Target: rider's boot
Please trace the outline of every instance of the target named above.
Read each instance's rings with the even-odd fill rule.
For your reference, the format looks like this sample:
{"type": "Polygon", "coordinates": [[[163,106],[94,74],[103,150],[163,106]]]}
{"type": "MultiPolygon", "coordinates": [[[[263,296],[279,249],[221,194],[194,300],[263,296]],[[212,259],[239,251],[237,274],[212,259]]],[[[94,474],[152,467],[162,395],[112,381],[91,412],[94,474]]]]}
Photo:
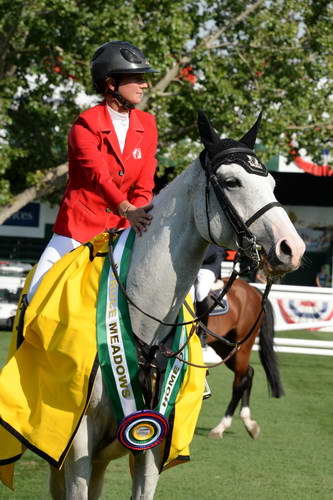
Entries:
{"type": "MultiPolygon", "coordinates": [[[[197,300],[196,305],[196,313],[197,317],[200,317],[200,322],[204,324],[204,326],[207,326],[208,324],[209,315],[208,311],[212,304],[212,302],[209,296],[208,295],[205,299],[199,302],[197,300]]],[[[197,334],[198,334],[203,348],[206,346],[207,342],[207,334],[205,330],[205,329],[200,326],[198,328],[197,334]]]]}
{"type": "MultiPolygon", "coordinates": [[[[216,353],[207,343],[207,332],[199,325],[197,334],[198,333],[201,343],[202,347],[203,359],[204,364],[208,365],[212,365],[221,361],[221,358],[216,353]]],[[[200,302],[196,302],[196,313],[199,318],[200,315],[200,320],[206,327],[208,324],[209,314],[209,310],[213,303],[212,299],[208,295],[204,300],[200,302]]],[[[204,399],[210,398],[211,392],[206,377],[205,384],[204,399]]]]}

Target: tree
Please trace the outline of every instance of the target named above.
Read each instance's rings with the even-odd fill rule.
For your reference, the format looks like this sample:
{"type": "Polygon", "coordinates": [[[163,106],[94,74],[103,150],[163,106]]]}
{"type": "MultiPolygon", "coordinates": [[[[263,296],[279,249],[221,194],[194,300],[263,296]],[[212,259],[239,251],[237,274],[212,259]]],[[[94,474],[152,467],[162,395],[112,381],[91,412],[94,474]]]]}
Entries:
{"type": "Polygon", "coordinates": [[[51,199],[65,180],[63,164],[66,160],[66,138],[69,125],[80,110],[76,97],[82,89],[91,94],[89,61],[94,50],[108,39],[127,39],[140,46],[149,57],[151,64],[161,70],[159,76],[152,81],[150,93],[141,106],[157,115],[160,134],[159,163],[158,177],[164,182],[183,169],[202,147],[197,143],[196,116],[199,107],[205,110],[218,130],[238,139],[262,109],[265,113],[260,137],[265,145],[264,160],[279,152],[288,153],[291,134],[296,132],[298,143],[319,161],[323,146],[328,143],[333,126],[332,57],[333,34],[331,29],[333,14],[332,2],[325,0],[255,0],[248,2],[233,0],[126,0],[122,2],[95,0],[0,0],[0,7],[0,85],[2,129],[0,139],[0,206],[0,222],[37,195],[51,199]]]}

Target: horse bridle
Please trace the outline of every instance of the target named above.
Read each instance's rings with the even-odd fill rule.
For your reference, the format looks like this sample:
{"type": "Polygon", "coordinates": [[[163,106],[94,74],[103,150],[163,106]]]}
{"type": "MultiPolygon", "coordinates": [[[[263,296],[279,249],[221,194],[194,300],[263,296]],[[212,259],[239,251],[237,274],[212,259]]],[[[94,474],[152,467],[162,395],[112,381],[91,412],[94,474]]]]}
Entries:
{"type": "Polygon", "coordinates": [[[260,263],[260,258],[257,247],[255,235],[248,229],[252,224],[267,211],[274,207],[282,207],[280,203],[276,201],[268,203],[256,212],[245,222],[241,218],[236,209],[232,204],[225,192],[225,186],[218,179],[216,172],[223,162],[227,157],[236,153],[242,153],[256,157],[255,153],[252,149],[244,147],[233,147],[225,150],[215,155],[211,161],[208,154],[205,150],[200,156],[201,165],[205,172],[206,176],[206,184],[205,193],[207,224],[209,237],[212,243],[218,245],[213,237],[210,226],[209,213],[209,201],[210,185],[212,185],[216,197],[236,235],[238,249],[239,259],[248,259],[251,269],[257,269],[260,263]]]}
{"type": "Polygon", "coordinates": [[[257,247],[255,235],[248,229],[250,225],[271,208],[282,205],[277,201],[269,203],[260,209],[245,222],[241,218],[227,196],[223,185],[217,178],[216,171],[221,166],[223,159],[235,153],[244,153],[255,157],[254,151],[245,147],[233,147],[218,153],[211,161],[206,151],[204,151],[204,161],[202,161],[203,154],[200,155],[201,164],[206,174],[206,183],[205,194],[208,231],[211,242],[219,246],[214,239],[210,229],[209,210],[209,201],[210,183],[213,188],[217,199],[229,222],[236,233],[238,249],[234,262],[234,268],[228,282],[207,312],[197,316],[187,307],[194,318],[190,321],[175,323],[168,323],[148,313],[139,307],[128,295],[125,287],[121,281],[118,272],[112,253],[112,242],[113,236],[116,230],[110,229],[110,235],[109,254],[110,264],[119,287],[129,303],[144,315],[164,326],[175,327],[179,326],[194,325],[186,341],[176,353],[161,343],[158,348],[165,357],[175,357],[186,364],[202,368],[209,368],[205,365],[198,365],[184,360],[180,354],[185,347],[196,330],[198,324],[207,334],[233,348],[227,357],[220,362],[210,366],[211,368],[226,362],[235,352],[251,335],[258,324],[263,313],[268,295],[272,285],[272,280],[268,279],[262,299],[262,306],[256,321],[248,333],[241,341],[233,342],[213,332],[199,320],[205,315],[209,314],[224,297],[239,274],[235,268],[235,264],[244,258],[251,269],[257,269],[260,263],[260,258],[257,247]]]}
{"type": "MultiPolygon", "coordinates": [[[[241,153],[256,157],[255,153],[252,149],[245,147],[231,147],[215,155],[211,161],[206,150],[201,153],[200,158],[201,165],[205,172],[206,176],[205,199],[207,224],[209,237],[212,243],[219,245],[215,240],[211,232],[209,214],[209,202],[210,184],[213,188],[218,202],[234,231],[236,235],[238,250],[235,258],[233,271],[227,283],[218,298],[214,298],[215,303],[208,309],[208,314],[219,304],[221,300],[231,287],[238,274],[235,270],[235,265],[237,261],[246,261],[249,269],[255,270],[259,267],[260,259],[255,236],[249,229],[249,226],[270,209],[274,207],[281,207],[282,205],[277,201],[266,204],[251,216],[248,220],[244,222],[231,202],[225,192],[224,185],[218,179],[216,172],[226,158],[231,155],[241,153]]],[[[220,362],[210,365],[210,368],[221,365],[229,359],[242,344],[246,342],[256,328],[263,313],[268,295],[274,280],[268,278],[262,298],[261,309],[255,322],[250,330],[241,341],[235,342],[231,342],[213,332],[205,325],[199,321],[200,317],[194,319],[206,333],[233,348],[231,352],[220,362]]],[[[186,344],[186,343],[175,353],[163,345],[161,350],[166,357],[176,357],[187,364],[201,368],[203,368],[203,366],[188,362],[182,359],[179,355],[186,344]]],[[[190,313],[194,316],[189,307],[185,304],[190,313]]],[[[188,342],[192,332],[189,334],[188,342]]]]}

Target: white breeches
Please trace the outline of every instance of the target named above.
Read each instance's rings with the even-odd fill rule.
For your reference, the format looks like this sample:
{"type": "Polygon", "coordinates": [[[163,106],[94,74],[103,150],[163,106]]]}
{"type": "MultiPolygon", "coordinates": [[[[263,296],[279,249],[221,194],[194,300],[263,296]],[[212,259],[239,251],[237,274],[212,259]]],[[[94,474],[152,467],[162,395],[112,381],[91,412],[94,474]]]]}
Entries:
{"type": "Polygon", "coordinates": [[[197,276],[195,283],[195,301],[199,302],[203,301],[208,295],[216,279],[214,274],[211,270],[207,269],[200,269],[197,276]]]}
{"type": "Polygon", "coordinates": [[[81,245],[81,243],[69,237],[62,236],[54,233],[47,246],[41,256],[37,265],[35,273],[31,282],[30,287],[28,294],[28,302],[30,302],[40,283],[43,276],[52,266],[56,262],[63,256],[67,253],[81,245]]]}

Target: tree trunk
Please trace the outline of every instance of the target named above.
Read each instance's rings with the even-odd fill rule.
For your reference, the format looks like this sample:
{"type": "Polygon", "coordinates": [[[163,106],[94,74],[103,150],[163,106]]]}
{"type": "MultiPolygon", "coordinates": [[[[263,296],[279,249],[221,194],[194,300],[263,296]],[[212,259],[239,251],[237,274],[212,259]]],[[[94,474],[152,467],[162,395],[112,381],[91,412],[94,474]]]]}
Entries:
{"type": "Polygon", "coordinates": [[[67,176],[68,164],[64,163],[48,171],[41,182],[34,186],[27,189],[14,197],[11,203],[3,207],[0,211],[0,224],[2,224],[5,220],[18,211],[18,210],[34,200],[42,197],[53,192],[66,182],[67,176]]]}

